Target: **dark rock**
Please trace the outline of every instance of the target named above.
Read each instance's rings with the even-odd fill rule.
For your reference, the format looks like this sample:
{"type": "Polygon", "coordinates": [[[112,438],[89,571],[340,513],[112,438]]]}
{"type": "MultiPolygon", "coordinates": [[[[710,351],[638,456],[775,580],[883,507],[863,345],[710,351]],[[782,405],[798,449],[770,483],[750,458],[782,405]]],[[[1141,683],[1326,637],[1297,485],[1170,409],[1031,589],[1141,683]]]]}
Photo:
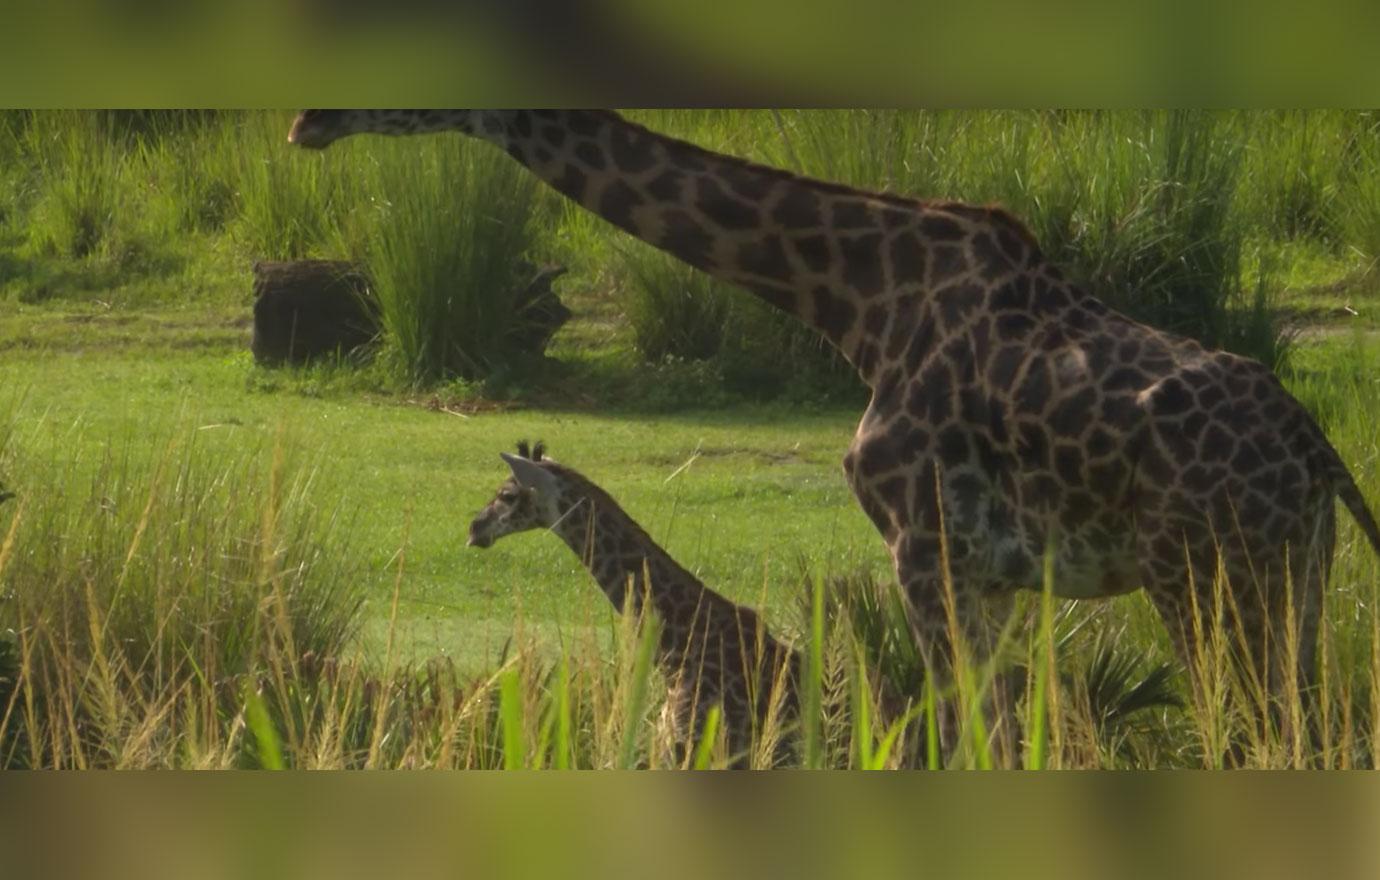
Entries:
{"type": "Polygon", "coordinates": [[[374,340],[379,332],[378,313],[365,276],[354,264],[341,261],[304,260],[285,262],[260,261],[254,264],[254,322],[251,348],[257,361],[266,364],[302,364],[322,356],[353,353],[374,340]]]}

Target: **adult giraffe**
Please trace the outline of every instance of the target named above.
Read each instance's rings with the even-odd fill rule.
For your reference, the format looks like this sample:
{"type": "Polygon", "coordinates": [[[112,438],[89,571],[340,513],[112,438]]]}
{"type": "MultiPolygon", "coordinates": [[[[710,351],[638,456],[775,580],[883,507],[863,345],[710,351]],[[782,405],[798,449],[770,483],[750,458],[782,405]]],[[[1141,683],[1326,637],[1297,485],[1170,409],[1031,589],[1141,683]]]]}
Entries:
{"type": "Polygon", "coordinates": [[[1255,673],[1275,691],[1284,683],[1286,628],[1296,631],[1298,683],[1311,683],[1321,599],[1335,544],[1335,498],[1340,497],[1379,553],[1380,530],[1343,462],[1308,413],[1263,365],[1133,321],[1067,282],[1019,221],[1001,209],[872,193],[793,175],[662,136],[604,110],[319,110],[300,113],[288,139],[316,149],[355,133],[410,134],[455,130],[493,142],[564,195],[644,241],[753,294],[815,328],[847,358],[873,393],[843,466],[857,499],[885,538],[930,667],[943,675],[951,657],[944,566],[951,572],[954,620],[972,650],[989,649],[992,609],[1008,609],[1014,588],[1041,586],[1043,554],[1051,548],[1056,595],[1072,598],[1110,596],[1145,586],[1186,660],[1195,620],[1214,608],[1211,590],[1220,563],[1236,606],[1227,625],[1240,634],[1255,673]]]}

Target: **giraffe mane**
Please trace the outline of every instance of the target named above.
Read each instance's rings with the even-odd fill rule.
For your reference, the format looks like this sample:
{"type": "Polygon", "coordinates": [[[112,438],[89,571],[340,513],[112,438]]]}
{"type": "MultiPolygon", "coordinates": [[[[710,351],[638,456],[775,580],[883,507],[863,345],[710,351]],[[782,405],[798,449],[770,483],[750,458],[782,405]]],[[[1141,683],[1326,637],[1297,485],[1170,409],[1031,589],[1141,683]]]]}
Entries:
{"type": "Polygon", "coordinates": [[[888,205],[911,210],[926,208],[970,216],[977,214],[1008,227],[1036,252],[1040,252],[1037,239],[1024,222],[1002,205],[995,203],[981,205],[948,199],[924,199],[892,193],[874,191],[823,180],[714,150],[652,130],[611,110],[591,110],[594,115],[602,115],[666,145],[715,162],[748,169],[756,173],[786,181],[807,184],[825,193],[876,200],[888,205]]]}
{"type": "Polygon", "coordinates": [[[617,516],[630,537],[639,545],[655,548],[686,579],[686,583],[704,587],[702,580],[674,559],[618,501],[599,485],[573,468],[546,458],[543,463],[547,469],[561,477],[575,496],[583,496],[594,509],[617,516]]]}

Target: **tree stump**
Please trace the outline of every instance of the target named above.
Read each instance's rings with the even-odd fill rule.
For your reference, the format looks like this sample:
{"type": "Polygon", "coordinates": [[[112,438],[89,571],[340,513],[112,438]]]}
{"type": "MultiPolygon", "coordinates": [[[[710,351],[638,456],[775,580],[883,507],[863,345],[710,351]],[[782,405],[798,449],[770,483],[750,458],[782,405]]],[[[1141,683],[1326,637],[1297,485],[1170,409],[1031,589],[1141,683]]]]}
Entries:
{"type": "Polygon", "coordinates": [[[353,264],[343,261],[304,260],[283,262],[261,261],[254,264],[254,317],[251,349],[257,362],[268,364],[303,364],[321,356],[348,355],[373,341],[381,328],[366,276],[353,264]]]}

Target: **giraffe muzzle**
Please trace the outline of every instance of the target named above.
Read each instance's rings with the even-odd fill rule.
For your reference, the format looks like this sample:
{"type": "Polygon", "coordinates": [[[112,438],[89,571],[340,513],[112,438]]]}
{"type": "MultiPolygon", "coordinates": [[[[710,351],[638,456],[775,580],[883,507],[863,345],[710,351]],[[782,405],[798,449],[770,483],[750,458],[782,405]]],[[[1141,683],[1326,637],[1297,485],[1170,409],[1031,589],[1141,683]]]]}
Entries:
{"type": "Polygon", "coordinates": [[[493,538],[472,527],[468,533],[467,542],[467,546],[472,547],[476,547],[482,549],[490,547],[493,543],[493,538]]]}
{"type": "Polygon", "coordinates": [[[324,149],[331,143],[331,139],[318,127],[314,125],[300,114],[294,121],[287,138],[289,143],[299,147],[316,150],[324,149]]]}

